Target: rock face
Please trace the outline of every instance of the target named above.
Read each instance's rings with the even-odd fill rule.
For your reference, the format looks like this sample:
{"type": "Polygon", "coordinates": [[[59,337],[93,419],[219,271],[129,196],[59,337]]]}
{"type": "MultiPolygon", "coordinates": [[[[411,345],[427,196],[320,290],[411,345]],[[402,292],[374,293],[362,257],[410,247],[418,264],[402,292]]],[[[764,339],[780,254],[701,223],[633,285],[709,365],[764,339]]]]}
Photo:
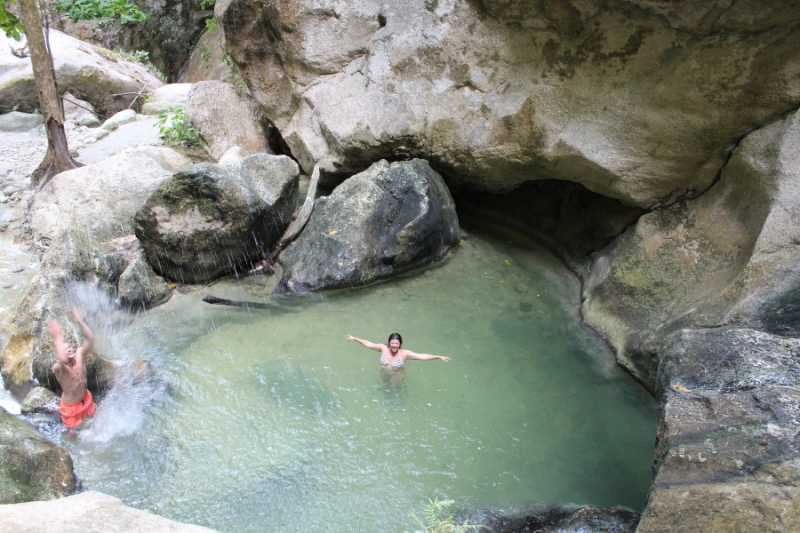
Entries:
{"type": "MultiPolygon", "coordinates": [[[[225,54],[222,31],[218,29],[214,31],[206,31],[201,35],[192,51],[189,59],[180,73],[178,78],[179,82],[195,83],[212,80],[219,80],[231,83],[237,81],[238,74],[236,74],[229,60],[225,60],[225,54]]],[[[240,77],[237,84],[243,85],[240,77]]]]}
{"type": "MultiPolygon", "coordinates": [[[[161,82],[144,67],[111,53],[55,30],[50,30],[50,44],[54,52],[53,60],[60,91],[66,90],[81,99],[91,102],[99,114],[107,116],[128,108],[135,94],[146,85],[151,90],[161,86],[161,82]]],[[[40,108],[30,58],[20,58],[12,54],[8,45],[8,39],[3,32],[0,36],[0,108],[13,109],[16,105],[20,111],[27,112],[40,108]]]]}
{"type": "Polygon", "coordinates": [[[243,158],[238,166],[224,167],[211,164],[198,165],[176,174],[157,189],[135,216],[135,232],[144,249],[147,260],[156,272],[169,279],[186,283],[202,283],[230,274],[246,271],[252,263],[263,258],[268,248],[278,239],[289,222],[296,203],[299,172],[297,165],[289,157],[258,154],[243,158]]]}
{"type": "Polygon", "coordinates": [[[662,408],[656,455],[657,474],[637,533],[665,533],[678,530],[745,532],[754,531],[779,532],[800,530],[800,487],[800,443],[797,438],[800,431],[800,341],[748,329],[717,328],[709,330],[684,330],[674,333],[659,352],[658,391],[662,408]]]}
{"type": "Polygon", "coordinates": [[[218,159],[231,148],[239,146],[241,157],[257,153],[271,153],[268,138],[271,127],[253,98],[228,83],[219,81],[206,81],[192,85],[188,98],[187,117],[199,131],[208,151],[214,158],[218,159]]]}
{"type": "Polygon", "coordinates": [[[321,5],[310,1],[257,3],[246,0],[218,1],[215,8],[225,35],[225,45],[251,90],[307,174],[321,160],[329,174],[358,172],[377,160],[397,155],[423,157],[445,176],[449,185],[502,193],[528,180],[548,178],[580,182],[591,190],[635,206],[650,207],[699,193],[712,184],[737,140],[769,119],[800,104],[798,59],[800,7],[775,0],[768,3],[750,0],[729,5],[696,0],[677,4],[642,0],[521,2],[517,1],[419,0],[391,4],[378,0],[334,0],[321,5]]]}
{"type": "MultiPolygon", "coordinates": [[[[20,420],[0,407],[0,504],[8,504],[41,500],[50,500],[73,494],[77,487],[71,458],[66,450],[55,445],[36,430],[32,425],[20,420]]],[[[10,528],[10,523],[1,518],[2,528],[10,528]]],[[[19,531],[12,527],[9,531],[19,531]]],[[[25,517],[30,521],[32,516],[25,517]]]]}
{"type": "Polygon", "coordinates": [[[297,293],[365,285],[440,261],[458,241],[459,229],[453,201],[441,177],[431,169],[425,160],[389,164],[385,160],[376,163],[366,171],[350,178],[329,196],[317,200],[311,218],[299,238],[279,255],[279,261],[283,270],[280,285],[286,291],[297,293]]]}
{"type": "Polygon", "coordinates": [[[48,183],[32,200],[29,210],[30,225],[35,245],[46,249],[64,229],[77,233],[84,233],[90,238],[97,241],[106,241],[133,233],[133,217],[157,187],[176,171],[190,166],[190,160],[169,148],[148,146],[128,149],[98,163],[62,173],[48,183]]]}
{"type": "Polygon", "coordinates": [[[125,507],[119,499],[97,492],[89,491],[50,502],[33,502],[21,504],[0,506],[0,523],[15,533],[45,533],[75,531],[90,533],[102,532],[125,533],[156,532],[171,533],[214,533],[213,530],[198,526],[185,524],[166,519],[131,507],[125,507]]]}
{"type": "Polygon", "coordinates": [[[735,323],[777,331],[798,332],[792,313],[792,297],[800,286],[800,269],[796,260],[800,250],[800,150],[800,114],[795,113],[747,136],[735,151],[716,185],[698,199],[651,212],[641,217],[636,225],[596,256],[591,278],[586,282],[584,311],[587,321],[603,330],[617,349],[619,360],[650,388],[654,387],[657,362],[654,352],[668,334],[682,327],[735,323]]]}

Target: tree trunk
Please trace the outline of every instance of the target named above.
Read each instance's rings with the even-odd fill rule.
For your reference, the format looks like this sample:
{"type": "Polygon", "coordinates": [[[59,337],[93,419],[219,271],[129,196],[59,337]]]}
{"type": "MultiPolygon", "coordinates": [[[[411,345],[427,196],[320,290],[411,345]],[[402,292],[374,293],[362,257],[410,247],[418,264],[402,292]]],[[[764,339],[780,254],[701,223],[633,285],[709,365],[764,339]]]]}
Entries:
{"type": "Polygon", "coordinates": [[[52,57],[46,42],[37,0],[19,0],[20,17],[26,36],[41,109],[44,119],[48,142],[48,148],[43,160],[31,176],[31,186],[39,189],[53,176],[63,171],[81,166],[70,157],[64,125],[63,114],[58,94],[52,57]]]}

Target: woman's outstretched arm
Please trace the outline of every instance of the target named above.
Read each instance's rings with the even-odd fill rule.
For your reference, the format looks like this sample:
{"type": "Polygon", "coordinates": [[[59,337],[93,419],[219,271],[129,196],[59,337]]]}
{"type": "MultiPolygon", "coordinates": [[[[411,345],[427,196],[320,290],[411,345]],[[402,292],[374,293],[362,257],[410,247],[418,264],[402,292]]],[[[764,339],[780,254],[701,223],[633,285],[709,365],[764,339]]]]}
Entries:
{"type": "Polygon", "coordinates": [[[351,335],[347,335],[346,339],[349,340],[355,341],[370,349],[377,351],[381,351],[383,346],[382,344],[378,344],[362,339],[355,337],[351,335]]]}
{"type": "Polygon", "coordinates": [[[405,350],[406,355],[407,359],[419,360],[423,361],[439,359],[443,361],[448,362],[452,359],[446,356],[435,355],[429,354],[420,354],[413,352],[409,350],[405,350]]]}

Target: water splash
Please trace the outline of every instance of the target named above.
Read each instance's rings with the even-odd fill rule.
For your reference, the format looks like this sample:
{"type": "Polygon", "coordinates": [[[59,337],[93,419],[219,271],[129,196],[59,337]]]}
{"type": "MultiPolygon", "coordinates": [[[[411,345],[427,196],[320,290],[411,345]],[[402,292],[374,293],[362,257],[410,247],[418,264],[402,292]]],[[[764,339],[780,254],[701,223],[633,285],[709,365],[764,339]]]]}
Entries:
{"type": "Polygon", "coordinates": [[[153,348],[144,346],[142,336],[131,330],[132,317],[120,307],[108,293],[91,284],[73,281],[67,288],[69,303],[76,306],[85,316],[85,320],[95,334],[95,351],[113,361],[114,377],[111,388],[96,398],[97,410],[94,416],[87,420],[79,435],[79,441],[89,443],[107,443],[116,438],[128,436],[134,433],[142,426],[144,415],[152,401],[163,396],[166,387],[147,363],[138,357],[153,348]]]}

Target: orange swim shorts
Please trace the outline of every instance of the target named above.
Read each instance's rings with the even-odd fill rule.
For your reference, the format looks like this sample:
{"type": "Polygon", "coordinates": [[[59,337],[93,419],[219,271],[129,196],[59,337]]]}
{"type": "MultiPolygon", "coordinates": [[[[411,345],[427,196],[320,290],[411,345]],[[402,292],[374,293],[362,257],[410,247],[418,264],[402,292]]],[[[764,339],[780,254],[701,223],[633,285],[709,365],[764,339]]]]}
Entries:
{"type": "Polygon", "coordinates": [[[67,404],[62,401],[60,404],[59,409],[63,423],[68,428],[75,428],[81,423],[83,418],[91,415],[95,413],[96,407],[91,394],[88,388],[81,402],[73,404],[67,404]]]}

